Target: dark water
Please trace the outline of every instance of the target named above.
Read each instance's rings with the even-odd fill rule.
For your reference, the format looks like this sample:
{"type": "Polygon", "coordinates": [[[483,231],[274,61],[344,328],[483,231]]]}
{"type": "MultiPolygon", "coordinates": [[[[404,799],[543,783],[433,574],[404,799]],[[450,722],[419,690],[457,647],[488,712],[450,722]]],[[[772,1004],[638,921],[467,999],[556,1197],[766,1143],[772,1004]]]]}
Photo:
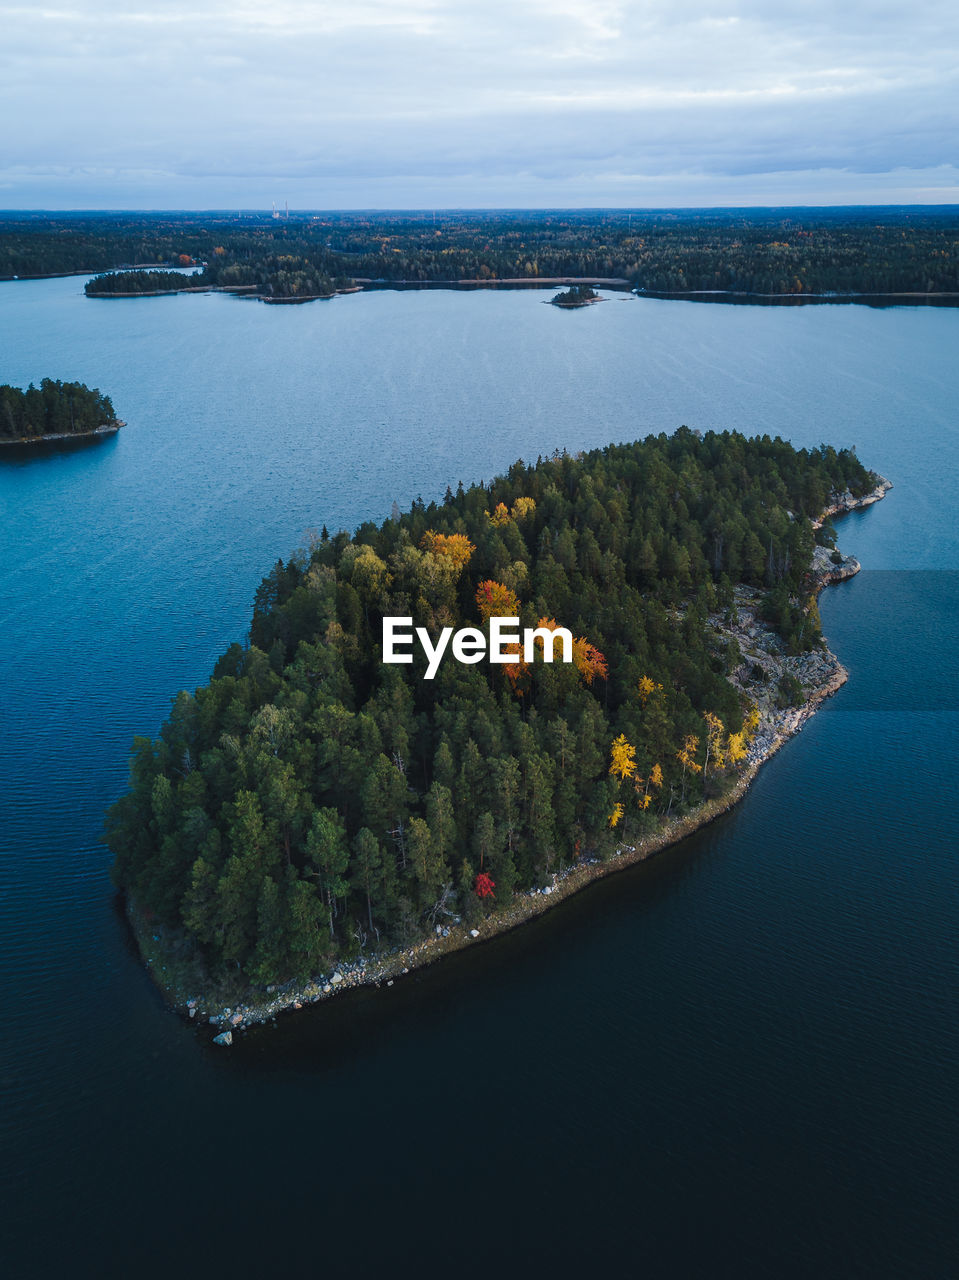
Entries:
{"type": "Polygon", "coordinates": [[[959,1175],[959,870],[956,809],[959,535],[950,493],[959,481],[959,311],[942,309],[692,307],[682,302],[619,299],[569,314],[541,304],[539,293],[377,292],[299,308],[272,308],[215,295],[90,303],[74,279],[0,285],[0,383],[74,377],[107,390],[129,425],[115,440],[0,459],[0,860],[3,1216],[12,1275],[345,1274],[571,1267],[661,1276],[954,1276],[959,1175]],[[625,439],[683,424],[782,433],[798,443],[852,444],[897,485],[884,503],[841,522],[841,542],[868,570],[822,600],[826,630],[853,680],[773,761],[738,810],[657,861],[606,882],[519,932],[385,991],[359,994],[250,1034],[227,1053],[165,1010],[132,950],[109,889],[101,813],[123,786],[132,734],[155,733],[176,690],[205,681],[218,652],[244,632],[258,578],[311,527],[350,525],[500,470],[516,457],[625,439]]]}

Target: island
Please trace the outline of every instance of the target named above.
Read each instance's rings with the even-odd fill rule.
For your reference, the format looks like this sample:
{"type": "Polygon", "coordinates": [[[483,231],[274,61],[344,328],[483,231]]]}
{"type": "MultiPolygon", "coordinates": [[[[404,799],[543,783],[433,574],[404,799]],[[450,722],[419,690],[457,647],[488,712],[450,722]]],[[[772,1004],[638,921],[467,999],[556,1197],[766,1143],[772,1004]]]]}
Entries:
{"type": "MultiPolygon", "coordinates": [[[[196,276],[175,271],[138,269],[99,274],[85,284],[84,291],[87,297],[129,297],[156,296],[198,289],[196,276]]],[[[209,289],[208,285],[201,285],[198,290],[209,289]]]]}
{"type": "Polygon", "coordinates": [[[217,1043],[230,1044],[235,1031],[365,982],[389,986],[416,967],[510,928],[591,882],[674,842],[735,804],[761,764],[847,676],[822,637],[816,598],[821,586],[859,569],[837,550],[830,516],[879,499],[890,486],[848,450],[795,448],[781,439],[680,429],[622,445],[516,463],[488,484],[477,483],[350,533],[324,531],[270,571],[256,593],[248,642],[229,646],[205,687],[179,693],[158,738],[134,740],[130,789],[109,810],[106,839],[115,856],[113,873],[146,963],[173,1005],[218,1029],[217,1043]],[[385,619],[398,620],[434,645],[445,628],[471,627],[484,639],[501,618],[513,618],[539,638],[530,650],[514,646],[500,665],[448,657],[431,672],[418,644],[405,665],[384,661],[385,619]],[[569,632],[569,661],[544,660],[556,629],[569,632]]]}
{"type": "Polygon", "coordinates": [[[78,382],[65,382],[44,378],[38,389],[32,382],[25,391],[9,385],[0,385],[0,444],[23,444],[104,436],[114,434],[124,425],[117,417],[109,397],[78,382]]]}
{"type": "Polygon", "coordinates": [[[582,307],[601,300],[600,295],[588,284],[577,284],[564,291],[557,294],[550,300],[553,305],[564,308],[573,308],[582,307]]]}

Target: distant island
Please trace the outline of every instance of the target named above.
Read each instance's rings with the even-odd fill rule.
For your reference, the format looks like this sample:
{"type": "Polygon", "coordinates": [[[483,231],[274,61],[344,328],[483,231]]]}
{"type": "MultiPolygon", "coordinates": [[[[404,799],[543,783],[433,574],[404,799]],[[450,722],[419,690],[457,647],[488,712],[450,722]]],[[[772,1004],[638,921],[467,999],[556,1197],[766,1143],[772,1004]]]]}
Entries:
{"type": "Polygon", "coordinates": [[[583,307],[601,299],[599,294],[590,286],[585,284],[579,284],[557,294],[550,300],[553,305],[565,308],[583,307]]]}
{"type": "Polygon", "coordinates": [[[276,218],[263,214],[7,214],[0,217],[0,280],[85,272],[102,274],[86,291],[96,297],[209,288],[240,292],[266,301],[299,302],[360,288],[420,284],[475,286],[599,283],[644,293],[706,301],[733,295],[792,301],[820,298],[853,301],[893,296],[959,302],[959,214],[955,208],[888,208],[690,210],[388,213],[384,212],[299,214],[276,218]],[[162,267],[165,275],[150,282],[129,279],[134,269],[143,276],[162,267]]]}
{"type": "Polygon", "coordinates": [[[64,382],[44,378],[38,388],[31,383],[25,391],[9,385],[0,385],[0,444],[30,443],[113,434],[124,424],[117,419],[111,400],[99,391],[77,382],[64,382]]]}
{"type": "Polygon", "coordinates": [[[196,277],[182,272],[162,270],[133,270],[99,274],[85,284],[84,291],[88,297],[147,296],[178,292],[198,287],[196,277]]]}
{"type": "Polygon", "coordinates": [[[110,810],[106,834],[142,953],[173,1004],[220,1027],[219,1043],[230,1043],[234,1030],[361,982],[391,983],[416,966],[517,924],[595,878],[671,843],[736,802],[760,764],[846,676],[823,642],[815,598],[821,586],[859,569],[838,552],[828,515],[877,500],[889,486],[848,450],[797,450],[782,439],[681,429],[674,434],[511,466],[507,474],[355,531],[322,535],[271,570],[257,591],[248,644],[230,646],[205,687],[179,694],[158,739],[135,739],[129,791],[110,810]],[[523,627],[571,631],[571,662],[543,662],[544,644],[502,666],[447,661],[430,680],[419,648],[405,667],[382,662],[383,618],[402,615],[435,638],[442,627],[472,626],[488,636],[492,617],[515,616],[523,627]]]}

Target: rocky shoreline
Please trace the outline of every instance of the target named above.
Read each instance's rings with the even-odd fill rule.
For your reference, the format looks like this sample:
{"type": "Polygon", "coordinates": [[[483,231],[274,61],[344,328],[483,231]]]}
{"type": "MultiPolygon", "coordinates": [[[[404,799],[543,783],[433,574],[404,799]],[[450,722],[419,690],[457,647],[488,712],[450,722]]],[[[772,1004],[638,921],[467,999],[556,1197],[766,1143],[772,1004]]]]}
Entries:
{"type": "MultiPolygon", "coordinates": [[[[759,617],[760,593],[741,586],[736,588],[732,621],[715,614],[710,620],[717,636],[738,643],[743,660],[730,679],[759,708],[760,722],[741,771],[727,791],[706,801],[693,812],[664,824],[659,830],[620,847],[608,860],[586,860],[553,875],[551,884],[516,895],[512,903],[473,927],[457,919],[410,947],[339,964],[332,971],[308,981],[269,986],[262,995],[247,988],[224,1001],[221,993],[192,994],[178,975],[171,941],[153,930],[129,900],[126,911],[145,962],[158,986],[178,1011],[217,1030],[212,1043],[230,1047],[237,1033],[359,986],[391,987],[399,979],[447,954],[478,944],[530,920],[594,881],[643,861],[696,831],[732,808],[745,794],[759,770],[847,680],[849,674],[829,648],[793,656],[785,654],[781,640],[759,617]],[[800,706],[779,707],[780,682],[787,675],[800,683],[804,697],[800,706]]],[[[811,568],[818,589],[849,578],[861,571],[859,561],[817,546],[811,568]]],[[[867,507],[883,498],[892,484],[876,474],[876,488],[859,499],[848,493],[835,496],[815,527],[828,517],[867,507]]]]}
{"type": "Polygon", "coordinates": [[[89,431],[81,432],[51,433],[38,436],[9,439],[0,439],[0,445],[27,445],[47,442],[81,440],[101,437],[115,434],[127,423],[117,420],[100,426],[89,431]]]}

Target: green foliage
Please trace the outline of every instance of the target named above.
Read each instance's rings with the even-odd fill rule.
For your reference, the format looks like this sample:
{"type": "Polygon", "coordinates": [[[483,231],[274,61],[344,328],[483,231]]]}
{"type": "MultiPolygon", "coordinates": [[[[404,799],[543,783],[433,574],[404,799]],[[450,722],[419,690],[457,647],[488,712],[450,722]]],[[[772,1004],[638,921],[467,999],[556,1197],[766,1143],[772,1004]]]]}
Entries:
{"type": "Polygon", "coordinates": [[[472,921],[584,856],[606,857],[615,844],[609,817],[620,803],[631,832],[648,829],[704,794],[705,712],[718,715],[727,734],[742,727],[742,709],[727,676],[741,658],[709,627],[708,614],[733,606],[732,583],[745,580],[766,591],[766,614],[794,649],[817,644],[820,631],[807,577],[814,544],[810,520],[833,491],[865,493],[874,483],[852,452],[796,450],[781,439],[681,430],[625,445],[513,465],[505,475],[359,530],[319,540],[308,554],[277,563],[257,590],[249,646],[230,646],[205,687],[179,695],[157,741],[136,741],[129,793],[113,805],[107,825],[116,881],[163,921],[189,931],[211,965],[238,968],[259,984],[305,974],[358,947],[411,942],[453,913],[472,921]],[[522,626],[552,617],[604,654],[609,672],[587,683],[575,666],[535,661],[519,681],[501,667],[443,662],[434,681],[425,681],[421,656],[410,666],[384,666],[379,658],[383,615],[411,615],[416,626],[478,625],[477,587],[509,579],[519,599],[522,626]],[[459,565],[422,545],[427,534],[467,538],[473,552],[459,565]],[[633,754],[618,776],[610,775],[610,744],[623,734],[633,754]],[[479,874],[491,877],[496,891],[480,902],[474,887],[479,874]]]}
{"type": "Polygon", "coordinates": [[[84,285],[86,296],[101,296],[174,292],[197,287],[198,283],[196,277],[179,272],[169,271],[139,271],[114,272],[98,275],[84,285]]]}
{"type": "Polygon", "coordinates": [[[555,295],[551,300],[553,304],[562,307],[575,307],[582,306],[600,297],[593,288],[587,285],[579,284],[555,295]]]}
{"type": "Polygon", "coordinates": [[[785,709],[790,707],[801,706],[805,699],[801,683],[792,673],[786,672],[780,677],[777,696],[777,702],[780,708],[785,709]]]}
{"type": "MultiPolygon", "coordinates": [[[[15,214],[0,219],[0,278],[76,272],[108,272],[140,265],[151,267],[203,263],[202,275],[184,278],[196,285],[251,288],[270,299],[292,301],[329,294],[356,279],[373,282],[531,282],[571,277],[626,280],[649,294],[699,292],[705,300],[723,290],[800,300],[809,295],[949,294],[959,292],[959,239],[955,207],[939,209],[842,209],[642,211],[481,212],[333,214],[272,219],[268,215],[124,214],[15,214]]],[[[115,288],[108,284],[90,286],[91,294],[115,288]]],[[[146,288],[144,277],[130,288],[146,288]]]]}
{"type": "Polygon", "coordinates": [[[0,440],[36,439],[49,434],[84,434],[117,421],[111,400],[96,389],[90,389],[83,384],[42,379],[39,389],[31,383],[26,391],[7,385],[0,385],[0,440]]]}

